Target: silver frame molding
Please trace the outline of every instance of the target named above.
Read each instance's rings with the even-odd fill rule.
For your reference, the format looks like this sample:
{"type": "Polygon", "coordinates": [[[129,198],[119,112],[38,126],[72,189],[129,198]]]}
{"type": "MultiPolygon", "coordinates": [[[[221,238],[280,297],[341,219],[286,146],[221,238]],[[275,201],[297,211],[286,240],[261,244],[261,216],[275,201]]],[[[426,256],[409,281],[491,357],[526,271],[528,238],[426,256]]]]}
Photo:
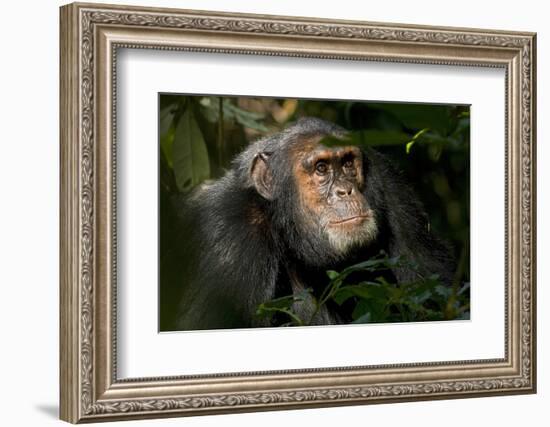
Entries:
{"type": "Polygon", "coordinates": [[[61,210],[60,223],[60,418],[71,423],[267,410],[529,393],[536,391],[535,286],[536,275],[535,64],[536,37],[533,33],[451,28],[224,13],[77,3],[61,7],[60,66],[61,210]],[[116,366],[116,114],[116,48],[184,50],[236,54],[292,56],[310,58],[499,67],[506,71],[506,170],[505,253],[506,260],[505,355],[502,359],[282,371],[161,378],[117,379],[116,366]]]}

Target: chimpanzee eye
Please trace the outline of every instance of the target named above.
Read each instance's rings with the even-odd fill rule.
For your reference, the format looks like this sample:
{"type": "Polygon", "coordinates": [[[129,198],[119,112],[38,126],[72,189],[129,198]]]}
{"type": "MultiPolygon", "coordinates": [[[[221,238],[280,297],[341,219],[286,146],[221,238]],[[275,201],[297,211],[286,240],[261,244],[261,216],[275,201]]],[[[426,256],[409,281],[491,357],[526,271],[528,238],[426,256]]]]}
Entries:
{"type": "Polygon", "coordinates": [[[323,175],[327,173],[328,171],[328,166],[325,162],[321,161],[316,164],[315,169],[318,174],[323,175]]]}
{"type": "Polygon", "coordinates": [[[353,167],[353,161],[352,159],[348,159],[344,161],[343,167],[347,169],[349,169],[353,167]]]}

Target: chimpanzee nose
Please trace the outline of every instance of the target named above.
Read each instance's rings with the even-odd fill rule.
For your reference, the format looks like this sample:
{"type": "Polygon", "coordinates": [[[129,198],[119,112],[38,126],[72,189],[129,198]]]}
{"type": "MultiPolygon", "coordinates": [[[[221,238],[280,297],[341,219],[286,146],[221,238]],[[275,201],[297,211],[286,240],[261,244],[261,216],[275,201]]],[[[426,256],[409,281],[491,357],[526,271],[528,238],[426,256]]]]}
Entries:
{"type": "Polygon", "coordinates": [[[336,195],[339,197],[347,197],[351,195],[353,191],[353,186],[349,185],[351,186],[340,186],[337,188],[336,189],[336,195]]]}

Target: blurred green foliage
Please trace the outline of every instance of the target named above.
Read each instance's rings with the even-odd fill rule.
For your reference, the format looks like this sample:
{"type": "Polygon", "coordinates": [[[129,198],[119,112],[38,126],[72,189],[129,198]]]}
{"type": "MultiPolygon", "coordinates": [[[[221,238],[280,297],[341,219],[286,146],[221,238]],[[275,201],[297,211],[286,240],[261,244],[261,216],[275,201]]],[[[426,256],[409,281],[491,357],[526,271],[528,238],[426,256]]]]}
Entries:
{"type": "Polygon", "coordinates": [[[312,289],[306,289],[297,294],[268,301],[258,306],[257,315],[268,319],[278,313],[288,316],[287,326],[302,326],[311,324],[314,318],[324,305],[332,300],[339,306],[353,299],[354,307],[352,314],[353,323],[394,322],[403,322],[432,320],[465,319],[469,318],[469,304],[468,299],[469,283],[460,284],[457,288],[451,288],[440,283],[436,274],[425,278],[417,272],[418,278],[414,281],[397,285],[386,281],[382,274],[385,270],[402,267],[415,268],[411,263],[401,257],[390,258],[382,253],[378,256],[348,267],[339,272],[326,271],[330,281],[319,298],[315,297],[312,289]],[[301,318],[293,309],[294,305],[307,300],[315,303],[315,309],[308,319],[301,318]],[[379,273],[382,275],[371,281],[358,282],[349,279],[351,274],[363,271],[372,273],[379,273]]]}
{"type": "MultiPolygon", "coordinates": [[[[352,298],[356,303],[352,318],[358,323],[469,318],[469,294],[470,130],[470,106],[457,105],[348,101],[335,101],[238,97],[193,96],[161,94],[159,100],[160,168],[160,217],[168,229],[173,218],[166,203],[172,193],[189,191],[203,181],[220,177],[229,167],[232,158],[251,142],[263,136],[280,131],[289,123],[303,116],[319,117],[351,130],[348,143],[372,146],[391,157],[423,202],[430,219],[430,228],[452,244],[458,264],[454,286],[445,289],[434,276],[398,286],[380,279],[366,283],[348,283],[349,272],[355,269],[383,270],[393,263],[405,263],[404,259],[388,259],[384,254],[340,272],[327,272],[331,280],[321,298],[315,302],[319,308],[330,300],[341,305],[352,298]]],[[[292,305],[309,295],[290,295],[263,303],[258,309],[258,316],[271,316],[277,313],[287,314],[290,325],[307,325],[310,319],[300,319],[292,311],[292,305]]],[[[170,239],[161,239],[160,257],[169,250],[170,239]]],[[[162,282],[160,286],[174,286],[162,282]]]]}

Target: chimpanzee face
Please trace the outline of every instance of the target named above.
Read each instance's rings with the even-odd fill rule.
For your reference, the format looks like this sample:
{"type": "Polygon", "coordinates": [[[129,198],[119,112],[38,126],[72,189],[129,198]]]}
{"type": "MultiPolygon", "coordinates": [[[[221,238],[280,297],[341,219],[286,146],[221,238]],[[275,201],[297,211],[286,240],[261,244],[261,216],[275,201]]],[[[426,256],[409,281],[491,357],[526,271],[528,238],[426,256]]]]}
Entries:
{"type": "Polygon", "coordinates": [[[320,137],[299,140],[277,152],[259,152],[254,158],[250,172],[251,183],[262,198],[271,202],[271,206],[278,229],[282,232],[289,246],[300,257],[313,265],[323,265],[341,259],[355,248],[367,245],[375,240],[378,230],[375,214],[364,194],[365,184],[365,173],[361,149],[354,146],[327,147],[321,144],[320,137]]]}
{"type": "Polygon", "coordinates": [[[305,221],[304,226],[317,228],[337,254],[345,255],[351,248],[367,244],[375,239],[378,230],[374,213],[370,207],[363,193],[365,182],[363,159],[361,150],[354,146],[348,146],[326,147],[318,143],[309,143],[304,145],[294,152],[293,161],[294,167],[293,171],[301,210],[305,221]]]}

